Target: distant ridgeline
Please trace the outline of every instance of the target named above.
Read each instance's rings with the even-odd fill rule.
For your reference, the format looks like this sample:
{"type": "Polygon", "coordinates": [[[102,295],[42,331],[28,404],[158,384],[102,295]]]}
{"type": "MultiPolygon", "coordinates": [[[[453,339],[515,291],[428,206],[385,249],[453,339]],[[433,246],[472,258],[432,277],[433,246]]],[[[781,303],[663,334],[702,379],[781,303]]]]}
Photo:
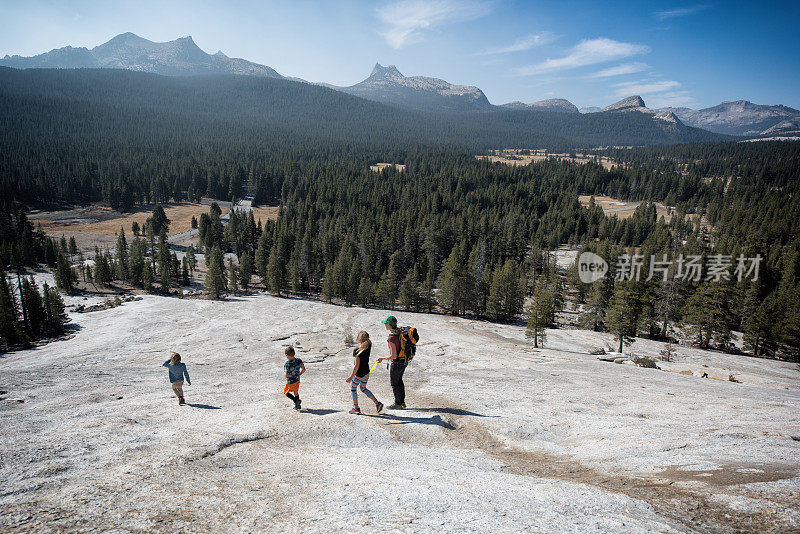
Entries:
{"type": "Polygon", "coordinates": [[[231,176],[253,180],[257,203],[278,194],[287,163],[300,159],[348,159],[360,162],[397,161],[424,150],[451,150],[476,153],[495,148],[526,146],[562,150],[579,147],[645,145],[724,139],[721,135],[687,127],[678,128],[640,113],[569,114],[543,111],[506,110],[440,115],[409,110],[366,100],[317,85],[281,79],[230,75],[174,77],[111,69],[0,69],[0,194],[27,202],[73,202],[103,200],[126,209],[141,202],[165,199],[176,188],[228,200],[231,176]]]}

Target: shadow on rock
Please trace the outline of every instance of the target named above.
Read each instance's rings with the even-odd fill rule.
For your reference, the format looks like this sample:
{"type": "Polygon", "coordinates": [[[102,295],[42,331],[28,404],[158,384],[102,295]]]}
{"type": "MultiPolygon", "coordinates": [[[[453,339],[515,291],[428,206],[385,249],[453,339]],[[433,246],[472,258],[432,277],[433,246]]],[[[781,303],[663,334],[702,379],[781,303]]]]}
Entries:
{"type": "Polygon", "coordinates": [[[417,407],[408,409],[411,411],[420,412],[426,412],[441,413],[459,416],[467,416],[487,418],[495,418],[500,416],[490,416],[457,408],[415,408],[417,407]]]}
{"type": "Polygon", "coordinates": [[[193,408],[206,409],[211,410],[215,410],[222,409],[219,407],[205,404],[191,403],[187,403],[187,405],[193,408]]]}
{"type": "Polygon", "coordinates": [[[305,413],[309,413],[314,415],[318,415],[322,416],[340,412],[340,410],[324,409],[303,409],[302,412],[305,413]]]}
{"type": "Polygon", "coordinates": [[[378,417],[387,420],[389,424],[406,424],[413,423],[437,426],[449,430],[454,430],[457,428],[452,424],[445,420],[439,415],[435,415],[429,418],[423,417],[400,416],[387,413],[386,414],[376,415],[368,415],[368,417],[378,417]]]}

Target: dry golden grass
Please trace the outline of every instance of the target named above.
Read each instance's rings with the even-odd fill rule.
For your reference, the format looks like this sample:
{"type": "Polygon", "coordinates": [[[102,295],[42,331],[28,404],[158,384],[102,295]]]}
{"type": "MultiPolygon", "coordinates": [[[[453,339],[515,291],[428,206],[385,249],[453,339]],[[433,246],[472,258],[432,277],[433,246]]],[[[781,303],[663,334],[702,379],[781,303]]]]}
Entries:
{"type": "Polygon", "coordinates": [[[399,172],[404,171],[406,166],[401,164],[385,163],[378,163],[375,165],[370,166],[370,169],[375,172],[382,172],[385,168],[394,166],[399,172]]]}
{"type": "Polygon", "coordinates": [[[276,206],[261,206],[252,209],[255,221],[257,222],[260,220],[264,223],[268,220],[277,220],[280,207],[276,206]]]}
{"type": "MultiPolygon", "coordinates": [[[[113,235],[118,232],[123,226],[127,235],[132,235],[132,223],[137,222],[142,229],[146,219],[152,215],[152,208],[144,208],[125,213],[119,212],[105,206],[93,205],[88,207],[58,212],[44,212],[31,214],[30,219],[36,224],[40,222],[46,233],[59,236],[64,232],[113,235]],[[80,220],[96,219],[96,222],[85,222],[80,220]]],[[[170,221],[170,236],[191,229],[192,215],[199,219],[200,215],[208,212],[209,206],[204,204],[194,203],[164,205],[165,212],[170,221]]],[[[223,214],[227,209],[223,208],[223,214]]]]}
{"type": "MultiPolygon", "coordinates": [[[[603,210],[606,215],[610,216],[615,215],[620,219],[631,217],[636,209],[642,203],[639,201],[623,201],[605,196],[595,196],[595,201],[603,210]]],[[[660,203],[656,203],[657,218],[663,216],[668,223],[671,217],[668,208],[660,203]]],[[[578,200],[583,206],[589,206],[591,195],[581,195],[578,200]]]]}
{"type": "Polygon", "coordinates": [[[598,157],[581,154],[575,154],[575,157],[571,157],[570,154],[556,153],[549,153],[543,150],[532,150],[533,154],[521,154],[518,149],[508,149],[510,150],[497,151],[493,154],[476,156],[476,158],[490,161],[494,163],[498,162],[514,166],[523,166],[550,158],[555,158],[561,161],[568,161],[580,164],[584,164],[597,160],[607,170],[618,164],[606,157],[598,157]]]}
{"type": "MultiPolygon", "coordinates": [[[[561,161],[570,161],[574,163],[587,163],[594,161],[594,157],[585,156],[581,154],[576,154],[574,158],[567,154],[535,154],[531,155],[523,154],[515,154],[511,155],[474,156],[477,158],[488,160],[494,163],[504,163],[507,165],[529,165],[534,162],[543,160],[549,158],[555,158],[561,161]]],[[[604,169],[610,169],[617,164],[607,158],[603,157],[597,161],[602,165],[604,169]]]]}
{"type": "MultiPolygon", "coordinates": [[[[605,196],[595,196],[595,201],[603,210],[606,215],[611,216],[615,215],[620,219],[624,219],[632,216],[638,206],[642,202],[636,201],[632,202],[620,200],[605,196]]],[[[660,203],[656,203],[657,218],[664,217],[665,222],[669,223],[675,210],[667,207],[660,203]]],[[[706,218],[698,214],[687,214],[686,219],[691,221],[696,225],[698,224],[708,230],[712,229],[706,218]]],[[[588,206],[590,201],[591,196],[587,195],[580,195],[579,202],[584,206],[588,206]]]]}

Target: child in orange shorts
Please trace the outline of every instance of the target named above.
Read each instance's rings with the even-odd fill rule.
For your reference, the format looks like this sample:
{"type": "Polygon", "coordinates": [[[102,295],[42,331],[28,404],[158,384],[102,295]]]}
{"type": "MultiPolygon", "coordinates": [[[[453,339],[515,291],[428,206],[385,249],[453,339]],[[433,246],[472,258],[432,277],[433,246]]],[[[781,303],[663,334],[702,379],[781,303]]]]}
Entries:
{"type": "Polygon", "coordinates": [[[284,393],[288,398],[294,402],[296,411],[301,409],[301,401],[299,395],[300,376],[306,371],[305,367],[301,359],[295,357],[295,352],[293,347],[289,346],[284,350],[287,360],[284,365],[285,375],[287,383],[284,389],[284,393]]]}

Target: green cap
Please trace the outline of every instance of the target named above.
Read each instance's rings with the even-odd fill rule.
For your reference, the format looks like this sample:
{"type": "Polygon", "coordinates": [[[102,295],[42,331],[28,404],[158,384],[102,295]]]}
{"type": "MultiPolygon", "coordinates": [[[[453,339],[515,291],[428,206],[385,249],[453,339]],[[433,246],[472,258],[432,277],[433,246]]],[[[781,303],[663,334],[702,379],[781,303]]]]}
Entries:
{"type": "Polygon", "coordinates": [[[388,324],[392,326],[396,326],[397,324],[397,320],[394,316],[390,315],[389,315],[381,322],[384,324],[388,324]]]}

